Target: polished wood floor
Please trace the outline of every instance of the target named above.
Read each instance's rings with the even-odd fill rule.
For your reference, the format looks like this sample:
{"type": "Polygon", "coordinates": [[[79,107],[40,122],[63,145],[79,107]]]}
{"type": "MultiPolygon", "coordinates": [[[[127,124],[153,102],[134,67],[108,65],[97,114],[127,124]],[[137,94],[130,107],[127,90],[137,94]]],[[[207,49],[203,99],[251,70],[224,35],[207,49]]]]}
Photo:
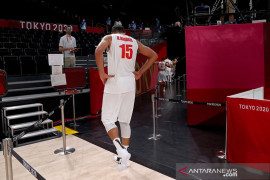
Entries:
{"type": "MultiPolygon", "coordinates": [[[[171,178],[153,170],[136,163],[132,162],[130,167],[124,171],[118,172],[117,165],[113,160],[114,154],[106,150],[70,134],[67,138],[67,146],[76,148],[75,153],[63,156],[54,154],[54,150],[62,147],[62,138],[59,138],[42,142],[20,147],[13,149],[22,157],[45,178],[48,180],[72,180],[76,179],[81,180],[118,180],[166,180],[171,178]]],[[[29,180],[36,179],[13,157],[12,157],[14,180],[29,180]]],[[[4,158],[1,152],[0,159],[0,179],[5,180],[5,167],[4,158]]]]}

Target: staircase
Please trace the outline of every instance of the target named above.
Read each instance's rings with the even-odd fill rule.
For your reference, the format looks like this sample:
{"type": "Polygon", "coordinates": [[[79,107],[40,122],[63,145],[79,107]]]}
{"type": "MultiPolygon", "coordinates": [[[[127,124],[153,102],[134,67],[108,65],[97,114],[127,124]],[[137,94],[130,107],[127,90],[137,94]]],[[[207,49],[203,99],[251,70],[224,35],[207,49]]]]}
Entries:
{"type": "Polygon", "coordinates": [[[95,56],[90,54],[89,56],[76,56],[76,67],[84,67],[86,68],[97,67],[96,63],[95,56]]]}
{"type": "Polygon", "coordinates": [[[8,92],[6,97],[11,97],[25,95],[30,95],[35,94],[46,93],[55,92],[54,86],[53,88],[51,85],[50,75],[41,75],[39,76],[32,76],[12,77],[8,77],[8,88],[7,86],[8,92]]]}
{"type": "MultiPolygon", "coordinates": [[[[4,107],[2,109],[2,130],[5,135],[12,138],[14,137],[26,129],[34,124],[43,117],[48,114],[47,112],[43,110],[43,105],[40,103],[33,103],[35,104],[30,104],[14,106],[4,107]]],[[[59,137],[61,133],[57,130],[53,128],[53,121],[50,119],[45,119],[39,127],[35,127],[32,131],[24,135],[21,139],[17,141],[15,145],[18,146],[18,145],[27,144],[57,137],[59,137]]]]}

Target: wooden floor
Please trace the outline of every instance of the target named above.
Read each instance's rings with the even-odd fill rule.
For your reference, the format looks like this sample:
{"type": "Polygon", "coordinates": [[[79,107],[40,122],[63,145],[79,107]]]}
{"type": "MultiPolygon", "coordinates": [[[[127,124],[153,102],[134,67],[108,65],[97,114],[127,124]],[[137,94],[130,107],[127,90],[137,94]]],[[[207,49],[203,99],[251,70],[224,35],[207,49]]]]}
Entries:
{"type": "MultiPolygon", "coordinates": [[[[166,180],[171,178],[153,170],[136,163],[132,162],[130,167],[124,171],[118,172],[117,165],[113,160],[114,154],[108,151],[70,134],[67,138],[67,146],[76,148],[75,153],[64,156],[54,154],[54,150],[62,147],[62,138],[59,138],[42,142],[20,147],[13,149],[44,177],[48,180],[75,180],[73,179],[82,180],[119,180],[117,179],[124,180],[166,180]]],[[[30,180],[35,179],[13,156],[12,160],[13,164],[13,174],[14,180],[30,180]]],[[[1,151],[0,160],[0,179],[5,180],[5,165],[3,156],[1,151]]]]}

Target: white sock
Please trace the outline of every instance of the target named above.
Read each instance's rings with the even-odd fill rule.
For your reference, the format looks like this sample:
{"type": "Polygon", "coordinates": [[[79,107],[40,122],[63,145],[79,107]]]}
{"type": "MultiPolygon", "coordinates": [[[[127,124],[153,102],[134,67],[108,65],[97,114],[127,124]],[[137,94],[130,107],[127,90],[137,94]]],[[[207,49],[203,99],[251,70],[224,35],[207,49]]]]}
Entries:
{"type": "Polygon", "coordinates": [[[113,141],[113,143],[115,146],[117,150],[125,149],[125,148],[121,143],[120,138],[115,138],[113,141]]]}

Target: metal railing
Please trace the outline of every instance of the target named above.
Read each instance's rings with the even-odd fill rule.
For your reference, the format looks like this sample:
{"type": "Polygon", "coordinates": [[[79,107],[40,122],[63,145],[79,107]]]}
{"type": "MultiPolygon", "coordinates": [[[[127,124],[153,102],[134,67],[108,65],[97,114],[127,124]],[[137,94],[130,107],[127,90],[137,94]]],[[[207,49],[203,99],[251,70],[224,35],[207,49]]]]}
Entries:
{"type": "Polygon", "coordinates": [[[45,178],[41,175],[32,167],[20,156],[13,150],[13,143],[16,142],[24,136],[28,132],[34,127],[39,125],[46,119],[52,115],[56,109],[61,109],[62,128],[63,146],[63,147],[58,149],[54,151],[55,154],[66,155],[70,154],[74,152],[75,152],[75,148],[67,147],[66,144],[65,122],[64,113],[64,107],[68,100],[69,101],[73,96],[74,98],[74,94],[70,95],[66,100],[61,99],[60,101],[60,105],[58,106],[46,116],[41,119],[21,133],[17,136],[13,138],[9,138],[3,139],[3,153],[5,161],[6,179],[7,180],[13,180],[12,155],[13,156],[38,180],[45,180],[45,178]]]}

